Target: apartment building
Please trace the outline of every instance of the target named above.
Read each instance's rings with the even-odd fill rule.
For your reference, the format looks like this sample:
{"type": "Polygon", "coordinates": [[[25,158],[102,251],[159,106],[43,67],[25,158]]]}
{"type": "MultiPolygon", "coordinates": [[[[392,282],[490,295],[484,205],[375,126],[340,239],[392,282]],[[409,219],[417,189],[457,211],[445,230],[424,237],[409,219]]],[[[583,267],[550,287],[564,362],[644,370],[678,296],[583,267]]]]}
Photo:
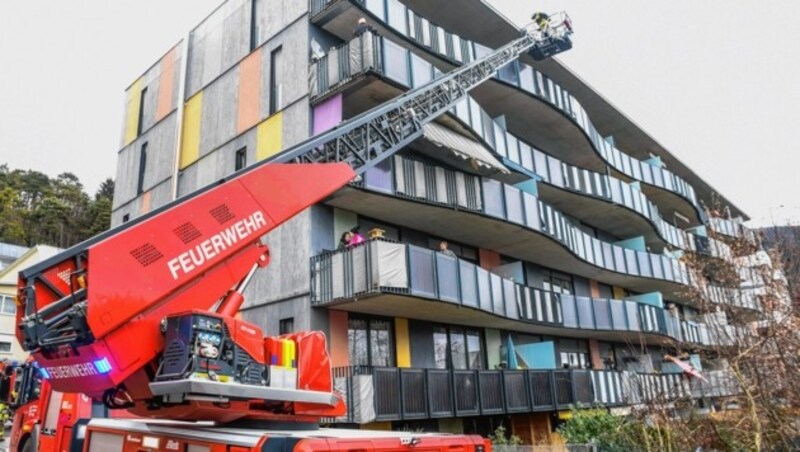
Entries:
{"type": "MultiPolygon", "coordinates": [[[[697,257],[721,266],[736,266],[740,255],[758,250],[758,238],[743,225],[746,215],[555,58],[539,62],[525,56],[476,89],[449,114],[425,128],[424,136],[367,171],[364,176],[268,235],[273,264],[253,278],[242,315],[272,335],[313,328],[327,334],[338,389],[347,396],[348,415],[330,422],[382,428],[411,428],[487,434],[503,423],[529,443],[550,442],[564,411],[574,404],[602,404],[623,414],[629,406],[659,397],[696,397],[700,406],[734,390],[725,379],[724,362],[703,359],[701,351],[749,333],[760,312],[758,291],[707,278],[687,264],[697,257]],[[355,246],[339,245],[344,233],[354,230],[367,241],[355,246]],[[685,369],[702,372],[709,382],[689,379],[685,369]]],[[[264,159],[476,59],[520,35],[517,29],[482,0],[427,2],[409,0],[227,0],[126,89],[127,105],[118,162],[112,220],[116,226],[264,159]],[[354,35],[359,18],[366,18],[371,29],[354,35]]]]}

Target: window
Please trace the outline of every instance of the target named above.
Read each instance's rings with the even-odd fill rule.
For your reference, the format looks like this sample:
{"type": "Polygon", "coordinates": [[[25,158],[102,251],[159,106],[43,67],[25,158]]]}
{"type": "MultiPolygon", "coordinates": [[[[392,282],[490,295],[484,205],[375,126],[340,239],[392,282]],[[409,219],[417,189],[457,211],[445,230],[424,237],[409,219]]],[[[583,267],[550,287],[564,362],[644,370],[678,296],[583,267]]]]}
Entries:
{"type": "Polygon", "coordinates": [[[568,339],[558,339],[558,347],[561,367],[564,368],[583,369],[591,367],[591,363],[588,351],[588,343],[582,340],[568,339]]]}
{"type": "Polygon", "coordinates": [[[122,218],[122,223],[125,223],[129,221],[130,219],[130,214],[124,214],[122,218]]]}
{"type": "Polygon", "coordinates": [[[269,114],[272,115],[280,109],[282,105],[282,82],[279,75],[280,74],[279,67],[281,63],[282,47],[279,46],[272,51],[270,57],[270,95],[269,114]]]}
{"type": "Polygon", "coordinates": [[[245,147],[236,151],[235,158],[235,170],[237,171],[242,169],[247,166],[247,148],[245,147]]]}
{"type": "Polygon", "coordinates": [[[251,9],[250,32],[250,42],[249,48],[251,52],[257,47],[258,31],[258,18],[257,14],[258,10],[258,0],[251,0],[251,9]]]}
{"type": "Polygon", "coordinates": [[[13,297],[2,295],[4,296],[0,296],[0,314],[11,315],[16,315],[16,305],[14,301],[13,297]]]}
{"type": "Polygon", "coordinates": [[[279,322],[279,334],[282,335],[292,333],[294,332],[294,321],[293,316],[289,318],[281,319],[279,322]]]}
{"type": "Polygon", "coordinates": [[[380,366],[389,367],[395,364],[392,322],[390,319],[351,317],[349,321],[348,337],[349,341],[349,355],[351,365],[380,366]]]}
{"type": "Polygon", "coordinates": [[[145,101],[147,93],[147,86],[141,90],[140,98],[140,102],[138,115],[137,126],[137,136],[141,135],[143,131],[143,123],[145,107],[145,101]]]}
{"type": "Polygon", "coordinates": [[[549,270],[543,270],[543,290],[563,294],[573,294],[574,292],[572,277],[571,275],[561,273],[549,270]]]}
{"type": "Polygon", "coordinates": [[[140,154],[139,163],[139,167],[137,185],[137,195],[143,194],[144,189],[144,182],[146,170],[147,156],[147,151],[148,143],[144,142],[141,147],[140,154]]]}
{"type": "Polygon", "coordinates": [[[0,353],[10,353],[11,351],[11,344],[10,342],[6,342],[2,341],[4,342],[0,342],[0,353]]]}
{"type": "Polygon", "coordinates": [[[433,329],[434,360],[436,368],[469,369],[484,369],[484,364],[481,333],[479,331],[455,327],[438,326],[433,329]]]}

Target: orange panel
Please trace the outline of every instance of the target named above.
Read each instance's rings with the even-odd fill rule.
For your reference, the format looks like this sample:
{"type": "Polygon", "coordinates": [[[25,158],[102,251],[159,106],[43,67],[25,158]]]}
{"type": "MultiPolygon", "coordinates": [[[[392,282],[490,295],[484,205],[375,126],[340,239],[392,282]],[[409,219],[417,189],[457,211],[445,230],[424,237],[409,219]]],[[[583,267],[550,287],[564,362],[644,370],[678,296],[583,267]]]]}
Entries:
{"type": "Polygon", "coordinates": [[[332,367],[344,367],[349,366],[348,314],[346,311],[341,311],[329,310],[329,326],[331,363],[332,367]]]}
{"type": "Polygon", "coordinates": [[[258,123],[260,118],[260,56],[261,52],[257,51],[252,53],[241,62],[239,66],[239,79],[238,102],[237,125],[237,134],[246,130],[258,123]]]}
{"type": "Polygon", "coordinates": [[[490,270],[500,265],[500,255],[496,252],[491,250],[479,249],[479,263],[480,267],[486,270],[490,270]]]}
{"type": "Polygon", "coordinates": [[[590,357],[593,369],[602,369],[604,368],[602,360],[600,354],[598,341],[595,339],[589,339],[589,347],[590,357]]]}
{"type": "Polygon", "coordinates": [[[150,191],[146,192],[142,195],[141,205],[140,212],[141,216],[151,210],[151,192],[150,191]]]}
{"type": "Polygon", "coordinates": [[[171,50],[162,58],[161,63],[162,67],[159,79],[159,88],[156,115],[156,121],[161,120],[171,112],[173,108],[172,98],[174,93],[175,85],[175,68],[178,52],[176,47],[171,50]]]}
{"type": "Polygon", "coordinates": [[[597,281],[595,280],[591,280],[590,278],[589,282],[590,286],[590,296],[594,298],[600,298],[600,294],[599,285],[597,281]]]}

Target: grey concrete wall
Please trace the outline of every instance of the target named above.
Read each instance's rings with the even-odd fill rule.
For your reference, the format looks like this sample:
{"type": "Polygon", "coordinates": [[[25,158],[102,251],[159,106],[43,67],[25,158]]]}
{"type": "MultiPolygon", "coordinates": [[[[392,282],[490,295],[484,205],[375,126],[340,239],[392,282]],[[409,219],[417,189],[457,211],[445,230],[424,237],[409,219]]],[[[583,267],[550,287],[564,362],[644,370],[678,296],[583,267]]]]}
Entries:
{"type": "Polygon", "coordinates": [[[163,120],[147,131],[118,153],[117,171],[115,181],[115,190],[113,204],[114,209],[128,203],[136,197],[141,151],[143,143],[147,142],[147,159],[146,163],[143,190],[147,191],[166,180],[171,178],[175,154],[175,139],[177,114],[173,112],[163,120]]]}
{"type": "MultiPolygon", "coordinates": [[[[111,215],[111,228],[121,224],[123,217],[128,213],[129,219],[133,219],[141,215],[142,201],[142,197],[137,197],[131,201],[114,209],[111,215]]],[[[165,204],[172,200],[172,184],[170,178],[159,184],[151,189],[150,211],[165,204]]]]}
{"type": "Polygon", "coordinates": [[[308,11],[308,2],[295,0],[257,0],[256,8],[257,36],[257,45],[260,45],[273,37],[308,11]]]}
{"type": "MultiPolygon", "coordinates": [[[[281,46],[281,62],[276,75],[282,86],[281,100],[277,110],[294,103],[308,94],[309,48],[309,23],[304,20],[300,20],[271,37],[261,49],[260,112],[261,118],[269,117],[270,97],[271,52],[281,46]]],[[[306,135],[308,132],[308,122],[306,118],[306,135]]]]}
{"type": "Polygon", "coordinates": [[[291,318],[293,319],[295,331],[307,331],[312,329],[311,324],[310,300],[308,296],[301,296],[295,298],[257,307],[250,309],[246,309],[242,311],[242,318],[246,321],[250,322],[260,327],[266,335],[270,335],[274,336],[279,334],[279,324],[281,319],[291,318]]]}
{"type": "Polygon", "coordinates": [[[191,33],[188,69],[188,78],[186,94],[187,99],[200,90],[247,55],[250,49],[250,25],[251,9],[249,0],[228,0],[191,33]]]}
{"type": "Polygon", "coordinates": [[[234,137],[236,133],[238,98],[238,67],[233,70],[227,72],[204,89],[201,117],[201,134],[199,156],[203,157],[234,137]]]}
{"type": "Polygon", "coordinates": [[[247,148],[247,164],[255,163],[257,134],[255,128],[238,136],[218,149],[209,153],[193,164],[180,172],[178,182],[178,194],[182,196],[231,174],[235,169],[235,153],[242,148],[247,148]]]}

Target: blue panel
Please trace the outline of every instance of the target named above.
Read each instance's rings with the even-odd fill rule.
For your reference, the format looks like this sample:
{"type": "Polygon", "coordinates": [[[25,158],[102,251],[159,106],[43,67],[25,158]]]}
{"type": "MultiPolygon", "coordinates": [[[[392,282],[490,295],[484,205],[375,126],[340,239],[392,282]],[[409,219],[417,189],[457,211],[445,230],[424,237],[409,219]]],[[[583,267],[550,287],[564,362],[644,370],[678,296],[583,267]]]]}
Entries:
{"type": "Polygon", "coordinates": [[[503,184],[495,180],[483,178],[482,181],[484,200],[484,210],[486,214],[500,218],[505,218],[505,211],[503,203],[503,184]]]}
{"type": "Polygon", "coordinates": [[[529,369],[556,369],[556,355],[554,342],[550,341],[514,346],[518,356],[522,362],[519,364],[527,365],[529,369]]]}
{"type": "Polygon", "coordinates": [[[612,322],[610,309],[609,300],[605,299],[593,299],[594,307],[594,312],[596,324],[596,328],[603,330],[608,330],[612,329],[612,322]]]}
{"type": "Polygon", "coordinates": [[[638,305],[636,302],[626,301],[625,304],[626,315],[630,331],[640,331],[641,329],[639,319],[639,314],[638,305]]]}
{"type": "Polygon", "coordinates": [[[563,326],[571,328],[578,328],[578,316],[576,303],[574,296],[561,294],[561,304],[563,320],[563,326]]]}
{"type": "Polygon", "coordinates": [[[629,330],[625,308],[623,301],[611,299],[609,302],[610,306],[613,325],[613,330],[620,330],[625,331],[629,330]]]}
{"type": "Polygon", "coordinates": [[[631,296],[626,297],[626,299],[635,301],[643,303],[663,309],[664,306],[662,293],[658,292],[649,293],[631,296]]]}
{"type": "Polygon", "coordinates": [[[580,328],[585,329],[594,329],[593,304],[592,299],[587,297],[576,297],[578,315],[579,315],[580,328]]]}
{"type": "Polygon", "coordinates": [[[627,249],[638,251],[646,251],[646,245],[645,240],[643,236],[639,236],[625,240],[620,241],[615,243],[615,244],[627,249]]]}
{"type": "Polygon", "coordinates": [[[394,192],[393,182],[394,182],[392,167],[393,159],[387,158],[367,170],[364,175],[364,183],[366,188],[386,193],[393,194],[394,192]]]}

